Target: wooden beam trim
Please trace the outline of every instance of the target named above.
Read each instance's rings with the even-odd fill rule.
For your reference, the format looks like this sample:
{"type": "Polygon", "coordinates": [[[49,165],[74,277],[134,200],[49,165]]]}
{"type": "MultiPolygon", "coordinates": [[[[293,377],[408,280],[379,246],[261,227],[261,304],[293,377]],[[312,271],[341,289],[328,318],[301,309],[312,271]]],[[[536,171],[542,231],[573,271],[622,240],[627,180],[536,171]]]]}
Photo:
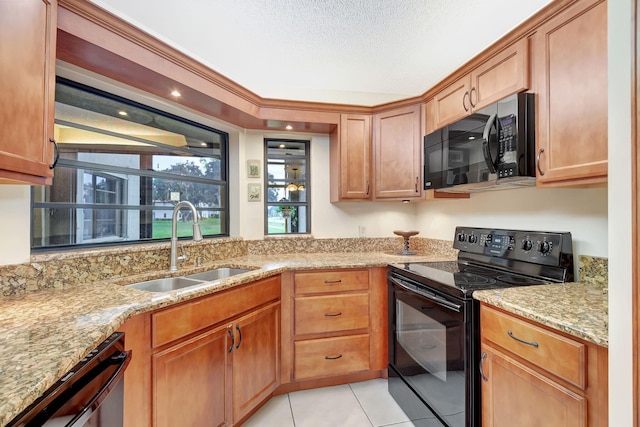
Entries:
{"type": "Polygon", "coordinates": [[[538,26],[578,0],[558,0],[553,2],[470,60],[434,86],[421,95],[406,99],[371,107],[343,104],[310,102],[264,98],[164,43],[145,32],[125,22],[103,9],[89,2],[81,0],[59,0],[59,6],[113,33],[194,74],[220,88],[260,108],[318,111],[328,111],[343,113],[373,114],[425,101],[431,98],[438,92],[462,77],[500,51],[522,38],[530,36],[538,26]]]}

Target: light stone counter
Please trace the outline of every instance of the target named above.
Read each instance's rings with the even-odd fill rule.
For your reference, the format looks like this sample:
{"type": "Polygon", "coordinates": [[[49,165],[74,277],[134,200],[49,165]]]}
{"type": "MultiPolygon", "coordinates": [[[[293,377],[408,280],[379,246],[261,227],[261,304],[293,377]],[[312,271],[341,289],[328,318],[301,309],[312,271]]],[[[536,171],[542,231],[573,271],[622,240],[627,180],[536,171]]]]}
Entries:
{"type": "Polygon", "coordinates": [[[0,299],[0,427],[4,426],[31,403],[81,359],[128,319],[135,315],[260,279],[289,270],[372,267],[383,267],[390,263],[425,261],[441,261],[455,259],[449,254],[416,256],[406,257],[383,252],[305,253],[270,255],[247,255],[214,262],[199,268],[183,269],[179,274],[187,274],[225,266],[254,269],[254,271],[188,288],[164,293],[154,293],[128,288],[121,285],[168,275],[167,270],[59,289],[49,289],[0,299]]]}

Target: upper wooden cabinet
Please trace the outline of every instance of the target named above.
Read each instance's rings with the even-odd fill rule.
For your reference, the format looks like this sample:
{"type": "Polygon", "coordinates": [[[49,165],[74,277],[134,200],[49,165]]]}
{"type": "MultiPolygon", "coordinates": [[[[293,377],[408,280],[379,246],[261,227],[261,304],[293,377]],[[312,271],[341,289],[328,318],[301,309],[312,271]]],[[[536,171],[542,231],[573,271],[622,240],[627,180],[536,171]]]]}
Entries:
{"type": "Polygon", "coordinates": [[[56,0],[0,0],[0,38],[3,42],[0,57],[2,104],[0,111],[0,183],[25,183],[47,185],[52,183],[53,171],[49,166],[53,163],[54,145],[50,140],[54,137],[55,55],[57,4],[56,0]]]}
{"type": "Polygon", "coordinates": [[[607,6],[605,0],[586,0],[577,2],[539,27],[534,37],[536,103],[536,137],[538,153],[537,186],[586,185],[606,182],[608,170],[607,137],[608,127],[607,66],[607,6]]]}
{"type": "Polygon", "coordinates": [[[421,106],[417,104],[380,113],[373,116],[374,199],[421,199],[423,194],[422,175],[422,131],[421,106]]]}
{"type": "Polygon", "coordinates": [[[426,130],[427,134],[468,115],[477,110],[509,95],[525,90],[529,88],[528,40],[523,38],[488,59],[469,73],[436,94],[433,98],[428,101],[426,110],[426,130]]]}
{"type": "Polygon", "coordinates": [[[330,143],[331,171],[330,179],[331,183],[331,202],[337,202],[343,200],[369,200],[371,196],[371,115],[341,114],[340,129],[332,134],[330,143]]]}

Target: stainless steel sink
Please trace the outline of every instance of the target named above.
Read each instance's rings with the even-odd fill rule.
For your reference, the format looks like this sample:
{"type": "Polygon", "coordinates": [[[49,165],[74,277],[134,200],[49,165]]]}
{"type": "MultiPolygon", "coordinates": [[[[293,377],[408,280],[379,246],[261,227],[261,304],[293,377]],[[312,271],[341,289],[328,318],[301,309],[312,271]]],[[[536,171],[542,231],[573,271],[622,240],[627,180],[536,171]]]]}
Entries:
{"type": "Polygon", "coordinates": [[[233,268],[222,267],[224,268],[220,268],[199,273],[197,273],[185,276],[183,277],[190,279],[194,279],[204,281],[211,281],[247,272],[252,270],[245,269],[233,268]]]}
{"type": "Polygon", "coordinates": [[[183,277],[169,277],[167,278],[163,278],[140,282],[128,285],[126,286],[128,287],[151,292],[165,292],[180,289],[202,283],[202,281],[183,277]]]}
{"type": "Polygon", "coordinates": [[[247,269],[229,268],[225,267],[185,276],[162,278],[140,282],[128,285],[127,287],[153,292],[166,292],[180,289],[196,285],[205,282],[216,280],[251,271],[247,269]]]}

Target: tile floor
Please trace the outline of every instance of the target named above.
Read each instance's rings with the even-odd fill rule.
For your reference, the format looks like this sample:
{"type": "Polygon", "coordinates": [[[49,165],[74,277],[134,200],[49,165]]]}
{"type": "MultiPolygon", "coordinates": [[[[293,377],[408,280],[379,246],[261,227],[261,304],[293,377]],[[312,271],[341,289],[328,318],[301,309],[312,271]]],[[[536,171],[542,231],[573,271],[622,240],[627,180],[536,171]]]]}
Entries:
{"type": "Polygon", "coordinates": [[[418,426],[422,427],[438,427],[442,425],[435,419],[426,419],[416,420],[415,425],[409,419],[387,391],[387,379],[376,379],[374,380],[316,389],[299,391],[272,397],[266,404],[244,423],[242,427],[381,427],[385,426],[402,427],[418,426]]]}

